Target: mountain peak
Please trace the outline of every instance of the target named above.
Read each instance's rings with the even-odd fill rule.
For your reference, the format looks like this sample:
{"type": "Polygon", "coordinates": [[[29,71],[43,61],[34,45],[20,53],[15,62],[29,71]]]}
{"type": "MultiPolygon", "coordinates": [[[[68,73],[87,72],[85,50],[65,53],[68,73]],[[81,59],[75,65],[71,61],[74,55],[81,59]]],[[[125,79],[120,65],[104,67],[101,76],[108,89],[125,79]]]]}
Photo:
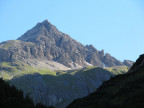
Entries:
{"type": "Polygon", "coordinates": [[[39,23],[39,24],[44,26],[48,29],[53,26],[55,28],[57,28],[53,25],[46,19],[47,20],[43,20],[45,21],[39,23]]]}
{"type": "Polygon", "coordinates": [[[36,26],[29,30],[20,37],[17,39],[25,42],[32,42],[37,43],[39,41],[44,40],[42,39],[47,38],[54,35],[55,33],[56,35],[55,36],[59,33],[60,33],[55,26],[51,24],[48,20],[44,20],[43,22],[39,22],[36,26]]]}
{"type": "Polygon", "coordinates": [[[44,21],[37,24],[36,26],[29,30],[21,36],[21,37],[17,39],[24,42],[21,43],[30,42],[35,45],[21,45],[21,51],[19,47],[18,49],[21,53],[23,51],[23,54],[20,54],[11,60],[15,59],[20,60],[24,57],[23,56],[24,53],[29,54],[29,55],[24,58],[29,60],[25,60],[26,62],[29,61],[34,60],[39,61],[39,60],[43,62],[47,61],[51,61],[59,63],[67,67],[68,68],[74,69],[77,68],[82,68],[88,66],[97,66],[102,67],[104,66],[109,67],[113,66],[124,65],[124,64],[109,54],[105,54],[104,51],[105,50],[99,51],[92,45],[89,45],[85,46],[73,39],[68,35],[59,31],[58,29],[47,20],[44,20],[44,21]]]}
{"type": "Polygon", "coordinates": [[[43,23],[50,23],[47,19],[42,22],[43,23]]]}
{"type": "Polygon", "coordinates": [[[52,25],[47,19],[41,22],[38,22],[36,26],[39,25],[52,25]]]}

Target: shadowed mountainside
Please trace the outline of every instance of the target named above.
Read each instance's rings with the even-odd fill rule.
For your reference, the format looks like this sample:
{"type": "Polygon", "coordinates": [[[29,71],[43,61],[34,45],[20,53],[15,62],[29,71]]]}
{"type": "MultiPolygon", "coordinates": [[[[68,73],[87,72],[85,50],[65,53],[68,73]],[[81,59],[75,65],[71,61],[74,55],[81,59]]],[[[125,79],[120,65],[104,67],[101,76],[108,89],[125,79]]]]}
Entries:
{"type": "Polygon", "coordinates": [[[118,75],[114,77],[113,77],[108,81],[104,82],[100,88],[98,88],[96,92],[92,93],[86,97],[73,101],[67,108],[144,108],[144,55],[141,55],[134,65],[131,68],[128,73],[122,75],[118,75]]]}
{"type": "Polygon", "coordinates": [[[89,68],[77,71],[73,71],[66,74],[62,74],[57,76],[49,75],[31,74],[25,75],[20,77],[16,77],[11,80],[10,83],[14,84],[16,87],[23,90],[25,94],[30,94],[30,96],[34,101],[36,103],[42,102],[43,104],[48,106],[52,105],[57,107],[55,108],[64,108],[71,102],[75,99],[82,97],[83,97],[96,90],[103,82],[103,81],[108,80],[114,75],[110,72],[101,68],[95,67],[91,68],[89,68]]]}

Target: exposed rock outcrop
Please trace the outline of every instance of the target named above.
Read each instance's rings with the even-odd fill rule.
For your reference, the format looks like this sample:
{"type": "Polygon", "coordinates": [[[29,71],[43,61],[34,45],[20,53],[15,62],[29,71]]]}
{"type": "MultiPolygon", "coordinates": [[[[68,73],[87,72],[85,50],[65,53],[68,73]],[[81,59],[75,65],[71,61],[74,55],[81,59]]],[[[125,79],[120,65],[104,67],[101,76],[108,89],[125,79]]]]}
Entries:
{"type": "Polygon", "coordinates": [[[130,60],[124,60],[123,64],[129,67],[131,67],[132,66],[134,62],[130,60]]]}

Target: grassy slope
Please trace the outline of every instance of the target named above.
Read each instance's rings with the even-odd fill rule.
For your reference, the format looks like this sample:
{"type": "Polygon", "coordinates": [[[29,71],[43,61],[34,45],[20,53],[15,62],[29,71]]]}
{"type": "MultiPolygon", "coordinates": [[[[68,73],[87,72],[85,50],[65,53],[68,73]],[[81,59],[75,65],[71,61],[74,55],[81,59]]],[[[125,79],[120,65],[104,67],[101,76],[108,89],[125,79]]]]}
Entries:
{"type": "MultiPolygon", "coordinates": [[[[0,76],[4,78],[3,79],[7,80],[11,79],[16,76],[21,76],[27,74],[31,74],[38,73],[42,75],[48,75],[46,74],[51,75],[57,76],[59,75],[66,74],[70,73],[69,74],[73,75],[78,72],[81,72],[90,70],[94,68],[96,68],[96,66],[87,67],[86,69],[77,70],[69,71],[71,72],[66,71],[62,71],[58,70],[59,71],[53,71],[46,69],[38,69],[28,65],[21,62],[2,62],[0,66],[1,70],[2,69],[0,73],[0,76]]],[[[115,75],[124,73],[128,71],[128,67],[126,66],[117,66],[113,67],[106,67],[105,69],[109,71],[113,74],[115,75]]]]}
{"type": "Polygon", "coordinates": [[[103,68],[111,72],[116,75],[126,73],[129,69],[129,67],[127,66],[115,66],[111,67],[107,67],[103,68]]]}
{"type": "MultiPolygon", "coordinates": [[[[29,67],[30,69],[28,71],[24,70],[22,70],[21,74],[18,69],[18,72],[14,72],[16,73],[14,79],[23,79],[23,77],[25,81],[21,81],[21,84],[19,85],[23,85],[22,82],[27,83],[29,83],[31,81],[39,81],[36,79],[37,80],[31,79],[28,78],[32,78],[31,77],[27,77],[27,76],[31,75],[33,77],[37,75],[41,75],[42,80],[44,80],[44,82],[48,85],[52,87],[56,87],[54,91],[56,91],[59,87],[60,89],[62,84],[63,85],[66,81],[70,82],[69,87],[67,88],[68,90],[70,86],[71,88],[73,84],[76,83],[76,82],[79,78],[80,77],[85,80],[88,84],[90,82],[86,81],[89,80],[90,77],[92,79],[90,80],[95,80],[96,75],[97,76],[101,76],[97,79],[101,79],[102,75],[105,74],[112,75],[109,71],[103,69],[98,67],[89,67],[86,69],[77,70],[73,71],[67,73],[67,72],[60,71],[56,71],[42,70],[38,70],[31,67],[29,67]],[[30,80],[25,80],[26,76],[28,79],[30,80]],[[102,72],[103,74],[101,74],[102,72]],[[78,75],[79,77],[77,77],[78,75]]],[[[91,85],[90,83],[89,86],[91,85]]],[[[28,69],[27,67],[26,69],[28,69]]]]}
{"type": "Polygon", "coordinates": [[[57,72],[49,70],[47,69],[48,70],[34,68],[26,64],[19,62],[2,62],[1,67],[2,69],[0,75],[1,77],[2,75],[3,79],[7,79],[5,80],[10,79],[11,79],[16,76],[21,76],[27,74],[31,74],[38,73],[42,75],[46,74],[53,75],[54,75],[55,77],[56,73],[57,72]]]}

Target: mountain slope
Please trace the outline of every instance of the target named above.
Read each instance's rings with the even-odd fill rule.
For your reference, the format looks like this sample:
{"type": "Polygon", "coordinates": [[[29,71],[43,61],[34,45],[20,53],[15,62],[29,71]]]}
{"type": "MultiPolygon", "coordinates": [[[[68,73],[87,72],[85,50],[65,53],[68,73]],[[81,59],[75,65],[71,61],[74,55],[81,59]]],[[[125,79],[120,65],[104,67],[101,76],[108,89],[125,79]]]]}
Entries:
{"type": "MultiPolygon", "coordinates": [[[[103,50],[99,51],[96,49],[91,45],[89,45],[85,46],[73,39],[69,36],[57,30],[57,28],[46,20],[42,22],[37,24],[36,26],[29,30],[20,37],[19,36],[18,40],[8,41],[0,43],[0,63],[5,62],[18,62],[20,61],[31,66],[40,68],[47,67],[48,69],[55,70],[61,69],[64,70],[82,68],[88,66],[92,66],[107,67],[123,65],[127,65],[126,62],[125,64],[113,57],[109,54],[105,54],[103,50]]],[[[132,64],[128,64],[129,66],[133,64],[131,63],[132,64]]]]}
{"type": "Polygon", "coordinates": [[[73,101],[67,108],[108,108],[144,108],[144,61],[144,55],[141,55],[139,59],[134,64],[127,74],[119,75],[112,78],[108,81],[104,82],[101,87],[97,89],[97,91],[91,94],[86,97],[73,101]]]}
{"type": "Polygon", "coordinates": [[[16,77],[11,80],[10,79],[10,83],[14,84],[16,87],[23,90],[25,94],[30,94],[30,96],[34,101],[36,103],[42,103],[48,106],[52,105],[55,106],[57,107],[55,108],[64,108],[71,102],[75,99],[82,97],[83,97],[96,90],[103,82],[103,81],[108,80],[114,75],[110,72],[101,68],[95,67],[89,67],[89,68],[81,70],[68,72],[64,74],[62,74],[55,76],[47,74],[41,75],[37,73],[33,74],[29,74],[18,77],[16,77]]]}

